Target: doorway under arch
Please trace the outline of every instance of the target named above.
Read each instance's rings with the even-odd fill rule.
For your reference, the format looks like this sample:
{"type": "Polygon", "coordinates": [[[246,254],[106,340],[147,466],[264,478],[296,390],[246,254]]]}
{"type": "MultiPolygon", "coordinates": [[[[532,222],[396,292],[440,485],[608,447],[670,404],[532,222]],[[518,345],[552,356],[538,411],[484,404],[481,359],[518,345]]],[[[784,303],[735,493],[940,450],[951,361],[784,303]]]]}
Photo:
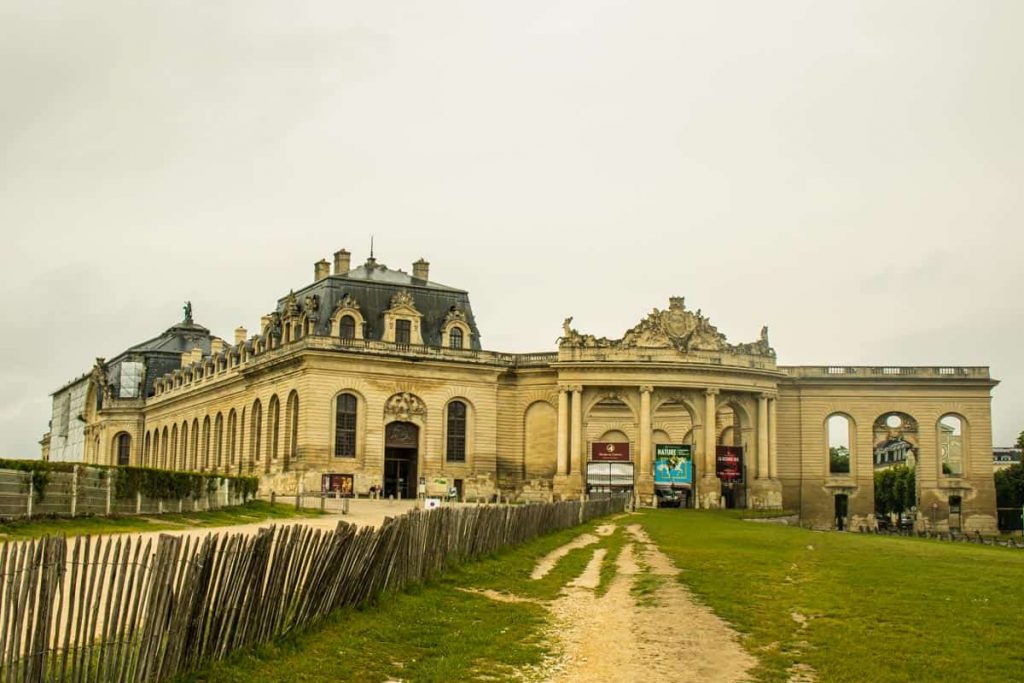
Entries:
{"type": "Polygon", "coordinates": [[[417,490],[419,427],[411,422],[391,422],[385,428],[385,448],[383,486],[384,496],[399,499],[415,498],[417,490]]]}

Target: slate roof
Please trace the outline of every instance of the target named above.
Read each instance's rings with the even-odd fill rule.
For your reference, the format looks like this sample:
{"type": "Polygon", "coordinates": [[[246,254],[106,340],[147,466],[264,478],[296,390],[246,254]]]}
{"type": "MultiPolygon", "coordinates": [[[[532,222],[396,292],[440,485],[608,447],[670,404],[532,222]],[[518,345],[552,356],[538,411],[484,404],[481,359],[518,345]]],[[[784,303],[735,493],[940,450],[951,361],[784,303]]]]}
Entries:
{"type": "MultiPolygon", "coordinates": [[[[435,282],[416,278],[402,270],[392,270],[370,258],[365,264],[340,275],[330,275],[295,292],[295,297],[300,307],[304,306],[305,297],[315,295],[319,297],[316,331],[318,335],[331,335],[331,317],[341,299],[347,294],[357,301],[366,323],[364,338],[372,340],[381,340],[384,330],[383,313],[390,308],[391,297],[404,289],[412,296],[416,310],[422,314],[421,329],[424,345],[441,346],[441,329],[446,317],[453,306],[464,312],[473,336],[466,348],[481,350],[480,336],[466,291],[435,282]]],[[[283,312],[288,295],[278,300],[277,312],[283,312]]]]}

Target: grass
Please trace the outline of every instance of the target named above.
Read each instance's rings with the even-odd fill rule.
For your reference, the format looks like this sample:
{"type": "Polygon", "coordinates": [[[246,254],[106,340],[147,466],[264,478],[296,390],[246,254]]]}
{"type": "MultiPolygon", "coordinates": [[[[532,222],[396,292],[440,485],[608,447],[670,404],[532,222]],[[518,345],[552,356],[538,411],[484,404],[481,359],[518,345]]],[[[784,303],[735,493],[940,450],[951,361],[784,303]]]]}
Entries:
{"type": "Polygon", "coordinates": [[[744,522],[727,515],[693,511],[664,510],[643,512],[639,518],[651,537],[681,570],[680,579],[719,615],[743,633],[743,645],[762,662],[755,676],[762,681],[786,681],[786,669],[800,661],[815,667],[820,681],[862,681],[969,680],[973,682],[1019,680],[1024,670],[1024,649],[1019,642],[1024,625],[1024,551],[908,538],[813,532],[797,528],[744,522]]]}
{"type": "Polygon", "coordinates": [[[602,538],[599,544],[572,551],[542,580],[529,580],[537,559],[586,531],[592,531],[600,521],[537,539],[520,547],[451,569],[441,578],[398,595],[385,596],[378,605],[359,610],[343,610],[319,626],[248,653],[240,653],[204,671],[180,679],[188,682],[233,683],[286,680],[298,683],[328,680],[363,681],[405,680],[410,681],[464,681],[507,680],[514,669],[539,664],[549,651],[542,637],[547,615],[543,606],[532,602],[499,602],[469,591],[489,589],[536,601],[555,599],[564,585],[581,573],[597,547],[621,546],[621,535],[602,538]]]}
{"type": "Polygon", "coordinates": [[[0,540],[22,540],[51,535],[90,535],[141,532],[240,525],[269,520],[315,517],[323,514],[318,510],[308,509],[296,510],[293,505],[273,504],[263,501],[251,501],[243,505],[214,511],[164,514],[151,516],[113,516],[109,517],[87,516],[72,518],[44,518],[33,520],[19,520],[0,523],[0,540]]]}

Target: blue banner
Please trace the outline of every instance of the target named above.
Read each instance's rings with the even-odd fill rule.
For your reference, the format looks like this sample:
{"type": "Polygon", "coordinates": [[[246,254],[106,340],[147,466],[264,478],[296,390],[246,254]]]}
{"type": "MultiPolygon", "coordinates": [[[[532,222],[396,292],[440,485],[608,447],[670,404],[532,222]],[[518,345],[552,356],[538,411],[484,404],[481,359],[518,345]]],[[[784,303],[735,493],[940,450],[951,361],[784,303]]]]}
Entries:
{"type": "Polygon", "coordinates": [[[656,486],[692,485],[693,479],[692,446],[688,444],[675,445],[667,444],[657,444],[655,448],[655,463],[654,482],[656,486]]]}

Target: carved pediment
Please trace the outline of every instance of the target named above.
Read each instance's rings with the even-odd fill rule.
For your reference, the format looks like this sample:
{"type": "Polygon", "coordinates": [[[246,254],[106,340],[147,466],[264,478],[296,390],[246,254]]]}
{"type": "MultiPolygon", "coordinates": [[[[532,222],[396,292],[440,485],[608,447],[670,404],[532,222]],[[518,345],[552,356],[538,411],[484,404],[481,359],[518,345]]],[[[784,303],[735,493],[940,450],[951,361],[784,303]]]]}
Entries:
{"type": "Polygon", "coordinates": [[[458,307],[453,305],[449,310],[442,324],[447,325],[455,321],[464,322],[468,319],[465,312],[458,307]]]}
{"type": "Polygon", "coordinates": [[[639,324],[627,331],[620,340],[610,340],[580,333],[571,327],[572,318],[567,318],[563,323],[563,335],[558,342],[563,346],[590,348],[657,349],[674,349],[682,353],[695,352],[721,352],[748,355],[774,357],[775,353],[768,342],[767,327],[763,327],[759,341],[736,345],[729,344],[726,338],[699,309],[695,312],[686,309],[684,297],[671,297],[668,310],[653,309],[639,324]]]}
{"type": "Polygon", "coordinates": [[[392,296],[390,302],[390,310],[405,308],[415,310],[415,304],[412,295],[407,290],[403,289],[392,296]]]}
{"type": "Polygon", "coordinates": [[[299,310],[297,299],[293,291],[290,291],[288,296],[285,299],[281,312],[284,317],[290,317],[298,314],[299,310]]]}
{"type": "Polygon", "coordinates": [[[414,416],[425,418],[426,414],[426,407],[423,401],[417,395],[407,392],[392,395],[385,404],[384,412],[386,417],[392,417],[397,420],[404,421],[410,421],[414,416]]]}
{"type": "Polygon", "coordinates": [[[305,296],[304,303],[304,308],[305,312],[308,316],[312,316],[319,310],[320,302],[320,297],[316,294],[305,296]]]}
{"type": "Polygon", "coordinates": [[[359,311],[360,307],[358,303],[350,294],[346,293],[338,302],[335,309],[335,313],[346,309],[359,311]]]}

